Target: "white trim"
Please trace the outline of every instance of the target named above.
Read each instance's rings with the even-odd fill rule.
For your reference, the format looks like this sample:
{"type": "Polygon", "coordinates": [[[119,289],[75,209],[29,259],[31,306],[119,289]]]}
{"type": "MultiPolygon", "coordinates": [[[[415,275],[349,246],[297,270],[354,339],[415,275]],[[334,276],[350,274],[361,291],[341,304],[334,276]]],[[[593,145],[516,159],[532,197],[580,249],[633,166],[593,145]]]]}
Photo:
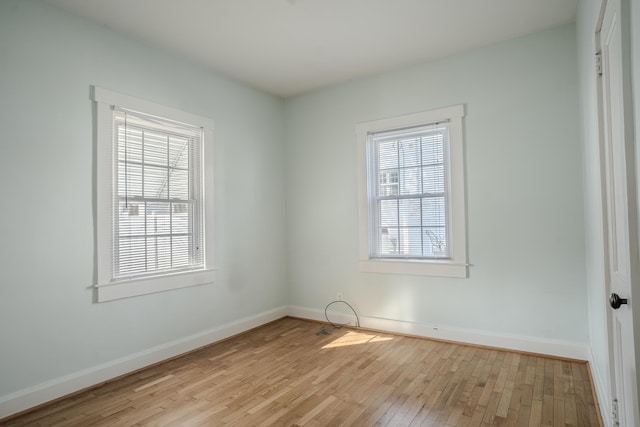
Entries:
{"type": "Polygon", "coordinates": [[[464,105],[454,105],[456,106],[445,107],[427,111],[408,114],[387,118],[358,123],[355,130],[359,133],[374,133],[386,131],[392,129],[398,129],[448,120],[454,118],[460,118],[464,116],[464,105]]]}
{"type": "Polygon", "coordinates": [[[204,270],[154,277],[110,283],[96,285],[97,297],[97,302],[103,302],[135,296],[161,292],[168,290],[177,289],[205,284],[214,282],[215,278],[215,269],[204,270]]]}
{"type": "Polygon", "coordinates": [[[382,259],[374,260],[360,260],[359,267],[361,272],[395,274],[420,275],[426,275],[440,277],[453,277],[464,278],[468,277],[467,265],[463,264],[455,264],[451,262],[443,261],[432,261],[426,262],[418,260],[404,260],[382,259]]]}
{"type": "Polygon", "coordinates": [[[611,416],[610,399],[610,394],[606,385],[606,377],[603,377],[598,369],[598,365],[595,361],[591,349],[589,352],[589,368],[591,373],[591,377],[593,381],[592,385],[594,389],[602,418],[605,427],[614,427],[613,420],[611,416]]]}
{"type": "Polygon", "coordinates": [[[236,321],[176,340],[127,356],[55,379],[0,397],[0,419],[47,402],[148,366],[233,336],[286,316],[288,312],[287,307],[281,307],[252,316],[243,318],[236,321]]]}
{"type": "Polygon", "coordinates": [[[360,123],[356,124],[357,163],[359,250],[359,271],[374,273],[422,275],[432,276],[464,278],[468,277],[468,256],[467,252],[464,153],[464,143],[462,118],[465,114],[464,104],[438,109],[360,123]],[[451,238],[450,243],[450,260],[387,259],[374,259],[369,257],[369,194],[367,174],[367,140],[372,133],[383,132],[434,123],[449,120],[449,156],[450,206],[449,230],[451,238]]]}
{"type": "MultiPolygon", "coordinates": [[[[457,342],[464,344],[473,344],[496,348],[588,361],[590,352],[587,344],[576,342],[508,334],[431,324],[424,324],[365,316],[359,315],[360,327],[376,330],[410,335],[420,337],[438,339],[457,342]]],[[[324,311],[294,306],[289,306],[289,316],[321,321],[326,321],[324,311]]],[[[332,322],[354,324],[354,316],[329,313],[332,322]]]]}
{"type": "Polygon", "coordinates": [[[93,91],[91,95],[91,99],[98,102],[110,105],[115,105],[135,111],[158,116],[188,124],[211,129],[214,127],[214,121],[210,118],[187,112],[149,101],[116,92],[99,87],[93,86],[93,91]]]}
{"type": "MultiPolygon", "coordinates": [[[[96,147],[97,153],[96,172],[97,176],[96,183],[96,243],[97,265],[97,284],[110,282],[112,277],[111,269],[112,231],[112,193],[113,151],[110,144],[101,143],[101,141],[109,141],[111,137],[112,114],[109,108],[102,108],[96,103],[96,147]]],[[[100,88],[94,88],[96,91],[100,88]]]]}

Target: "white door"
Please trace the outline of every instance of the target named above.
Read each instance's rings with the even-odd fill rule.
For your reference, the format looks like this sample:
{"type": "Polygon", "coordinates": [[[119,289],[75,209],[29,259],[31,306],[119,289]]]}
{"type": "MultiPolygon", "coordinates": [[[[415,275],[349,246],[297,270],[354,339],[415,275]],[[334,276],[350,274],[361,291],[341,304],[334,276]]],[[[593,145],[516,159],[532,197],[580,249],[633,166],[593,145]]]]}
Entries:
{"type": "MultiPolygon", "coordinates": [[[[640,426],[638,415],[638,402],[632,315],[630,300],[632,284],[640,278],[638,267],[637,209],[633,133],[627,132],[632,123],[625,123],[625,97],[630,95],[624,91],[623,60],[623,42],[621,28],[621,0],[606,0],[602,24],[598,37],[601,53],[601,85],[600,102],[602,146],[602,173],[604,190],[603,199],[606,220],[607,290],[611,297],[608,303],[610,312],[608,326],[610,348],[611,382],[613,397],[618,403],[612,402],[613,418],[620,426],[631,427],[640,426]]],[[[604,411],[603,416],[609,415],[604,411]]]]}

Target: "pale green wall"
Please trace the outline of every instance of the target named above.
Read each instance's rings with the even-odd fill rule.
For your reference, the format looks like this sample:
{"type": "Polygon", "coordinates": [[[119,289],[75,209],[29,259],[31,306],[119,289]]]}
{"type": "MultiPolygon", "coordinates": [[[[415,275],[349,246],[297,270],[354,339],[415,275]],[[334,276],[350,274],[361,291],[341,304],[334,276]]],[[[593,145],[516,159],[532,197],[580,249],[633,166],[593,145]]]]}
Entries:
{"type": "Polygon", "coordinates": [[[585,264],[581,156],[579,135],[577,66],[575,25],[566,26],[394,72],[361,79],[286,100],[287,200],[289,252],[289,304],[321,311],[341,290],[361,315],[585,343],[588,337],[585,283],[585,264]],[[359,122],[458,104],[466,104],[465,130],[466,142],[468,231],[470,278],[460,279],[358,273],[357,260],[356,148],[354,126],[359,122]]]}
{"type": "Polygon", "coordinates": [[[119,36],[41,2],[26,0],[1,0],[0,5],[0,164],[0,193],[2,197],[0,227],[0,397],[25,388],[286,304],[286,262],[283,184],[283,101],[209,72],[154,49],[119,36]],[[92,303],[94,263],[92,106],[88,95],[92,84],[209,117],[215,120],[217,257],[218,281],[214,284],[100,304],[92,303]]]}

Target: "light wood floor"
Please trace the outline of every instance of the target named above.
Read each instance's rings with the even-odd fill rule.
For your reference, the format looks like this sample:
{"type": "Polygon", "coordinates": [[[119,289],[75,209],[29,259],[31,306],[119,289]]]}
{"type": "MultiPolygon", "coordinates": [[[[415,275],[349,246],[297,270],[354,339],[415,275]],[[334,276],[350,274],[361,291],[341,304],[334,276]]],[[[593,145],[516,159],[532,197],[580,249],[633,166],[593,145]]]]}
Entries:
{"type": "Polygon", "coordinates": [[[326,328],[329,334],[317,334],[323,325],[298,319],[286,318],[245,334],[60,401],[6,422],[7,426],[103,426],[166,425],[297,426],[498,426],[599,426],[599,421],[594,402],[586,364],[515,353],[358,330],[326,328]]]}

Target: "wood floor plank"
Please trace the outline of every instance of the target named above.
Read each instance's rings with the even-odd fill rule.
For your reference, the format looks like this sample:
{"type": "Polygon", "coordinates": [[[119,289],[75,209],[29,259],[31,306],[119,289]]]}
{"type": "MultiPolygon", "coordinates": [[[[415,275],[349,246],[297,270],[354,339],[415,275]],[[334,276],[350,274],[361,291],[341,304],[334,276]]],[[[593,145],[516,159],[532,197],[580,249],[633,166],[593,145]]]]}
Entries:
{"type": "Polygon", "coordinates": [[[566,425],[571,426],[598,426],[599,422],[586,364],[537,356],[348,328],[335,329],[325,326],[326,334],[317,334],[322,324],[292,318],[285,318],[247,333],[135,373],[14,418],[0,421],[2,426],[136,426],[159,425],[220,426],[453,426],[457,427],[566,425]]]}
{"type": "Polygon", "coordinates": [[[542,425],[542,400],[532,400],[531,412],[529,422],[529,427],[537,427],[542,425]]]}

